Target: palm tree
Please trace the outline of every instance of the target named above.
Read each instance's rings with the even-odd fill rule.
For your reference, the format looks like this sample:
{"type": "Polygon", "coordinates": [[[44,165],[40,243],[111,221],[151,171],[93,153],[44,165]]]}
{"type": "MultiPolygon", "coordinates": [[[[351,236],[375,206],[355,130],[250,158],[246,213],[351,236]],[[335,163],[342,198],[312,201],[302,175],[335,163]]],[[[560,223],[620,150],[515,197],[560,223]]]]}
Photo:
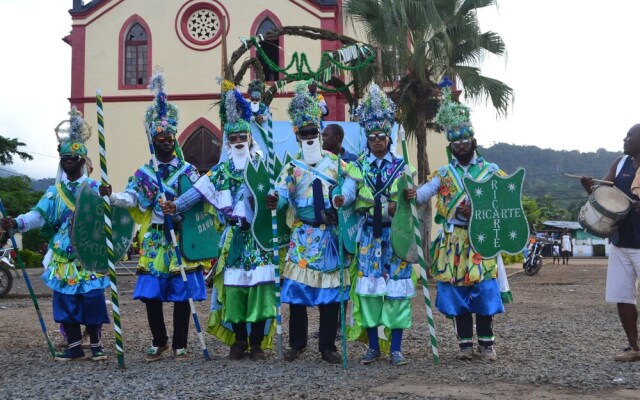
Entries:
{"type": "MultiPolygon", "coordinates": [[[[505,46],[500,36],[493,32],[481,32],[475,10],[496,4],[496,0],[345,0],[344,9],[347,17],[351,19],[355,28],[364,29],[370,44],[379,50],[380,75],[374,78],[374,67],[354,74],[355,89],[362,89],[375,78],[382,87],[382,81],[393,83],[393,88],[388,95],[397,103],[397,118],[403,125],[409,137],[415,137],[417,144],[418,180],[423,183],[430,172],[427,150],[427,128],[436,128],[432,123],[439,105],[439,90],[437,84],[444,76],[448,76],[455,84],[459,82],[464,90],[466,97],[472,100],[490,100],[498,114],[505,115],[513,98],[513,91],[509,86],[497,80],[481,75],[479,67],[487,53],[505,56],[505,46]]],[[[424,255],[429,255],[432,210],[428,202],[421,213],[424,255]]]]}
{"type": "MultiPolygon", "coordinates": [[[[399,121],[403,123],[408,135],[416,138],[418,149],[418,172],[420,181],[424,181],[430,170],[426,150],[427,129],[433,126],[431,122],[437,112],[439,91],[436,83],[445,75],[450,77],[455,83],[459,82],[464,90],[466,97],[472,100],[483,100],[490,99],[498,114],[505,115],[513,97],[512,89],[503,82],[481,75],[479,66],[487,53],[505,56],[505,45],[499,35],[493,32],[480,32],[476,9],[494,5],[496,0],[346,0],[344,8],[347,16],[352,19],[354,26],[364,29],[371,45],[377,47],[381,53],[380,62],[382,75],[381,79],[394,85],[389,94],[397,104],[399,121]]],[[[355,76],[359,89],[373,79],[373,68],[355,76]]]]}

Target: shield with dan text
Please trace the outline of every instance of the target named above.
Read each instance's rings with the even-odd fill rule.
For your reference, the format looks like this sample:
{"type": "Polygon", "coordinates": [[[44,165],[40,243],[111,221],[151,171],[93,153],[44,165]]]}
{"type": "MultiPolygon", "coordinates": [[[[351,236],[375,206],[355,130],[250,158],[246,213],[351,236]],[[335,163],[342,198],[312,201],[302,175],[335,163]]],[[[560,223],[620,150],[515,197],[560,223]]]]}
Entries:
{"type": "Polygon", "coordinates": [[[509,254],[516,254],[521,252],[526,245],[529,235],[529,226],[523,210],[521,196],[525,170],[521,167],[514,174],[507,176],[500,176],[493,174],[481,181],[476,181],[469,177],[464,177],[464,183],[472,210],[469,228],[469,238],[471,246],[484,258],[492,258],[501,252],[509,254]]]}

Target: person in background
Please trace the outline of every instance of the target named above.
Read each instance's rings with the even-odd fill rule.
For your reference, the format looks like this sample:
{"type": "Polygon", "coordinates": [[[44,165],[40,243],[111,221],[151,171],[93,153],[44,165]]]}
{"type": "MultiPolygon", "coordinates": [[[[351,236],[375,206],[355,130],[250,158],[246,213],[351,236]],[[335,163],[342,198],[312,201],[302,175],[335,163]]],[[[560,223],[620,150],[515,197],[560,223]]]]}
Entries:
{"type": "Polygon", "coordinates": [[[565,264],[569,264],[569,258],[572,254],[572,239],[570,234],[567,227],[566,229],[565,227],[562,237],[562,263],[565,264]]]}
{"type": "Polygon", "coordinates": [[[557,260],[557,262],[559,266],[560,260],[560,245],[558,241],[554,241],[553,248],[552,246],[553,265],[555,265],[557,260]]]}
{"type": "Polygon", "coordinates": [[[312,98],[314,98],[317,102],[317,104],[321,111],[321,119],[323,119],[329,115],[329,110],[326,102],[322,94],[317,93],[317,88],[318,86],[315,80],[308,85],[308,90],[312,98]]]}
{"type": "Polygon", "coordinates": [[[331,152],[341,158],[345,162],[350,162],[355,161],[359,158],[356,155],[346,151],[342,145],[344,138],[344,130],[339,124],[330,124],[325,127],[322,133],[323,150],[331,152]]]}

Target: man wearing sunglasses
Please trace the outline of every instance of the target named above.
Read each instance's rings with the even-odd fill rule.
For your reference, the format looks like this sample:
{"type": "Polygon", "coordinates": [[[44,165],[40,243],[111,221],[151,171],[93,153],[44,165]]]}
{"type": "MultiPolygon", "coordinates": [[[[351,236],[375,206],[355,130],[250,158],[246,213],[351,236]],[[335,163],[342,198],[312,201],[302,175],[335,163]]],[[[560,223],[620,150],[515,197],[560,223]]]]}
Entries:
{"type": "MultiPolygon", "coordinates": [[[[202,301],[206,299],[205,285],[202,272],[202,261],[194,262],[182,261],[187,276],[189,292],[182,279],[176,255],[162,209],[162,200],[152,160],[140,167],[130,179],[124,192],[111,194],[111,188],[101,189],[100,194],[110,196],[112,203],[129,209],[136,223],[141,225],[138,237],[141,249],[137,272],[138,276],[132,299],[139,299],[145,304],[149,326],[152,336],[152,344],[146,349],[145,360],[149,362],[160,360],[169,348],[167,332],[163,311],[163,302],[173,303],[173,330],[172,345],[174,359],[181,361],[188,359],[187,344],[190,313],[189,296],[195,301],[202,301]]],[[[164,90],[164,76],[160,73],[151,77],[150,89],[157,91],[155,102],[147,108],[145,116],[145,126],[152,138],[152,143],[158,164],[158,171],[167,200],[172,200],[177,196],[179,176],[186,175],[192,183],[198,180],[199,175],[196,168],[184,160],[182,152],[175,139],[178,121],[178,109],[174,104],[167,102],[164,90]]]]}
{"type": "MultiPolygon", "coordinates": [[[[284,356],[286,361],[294,361],[306,350],[308,337],[308,323],[306,307],[318,307],[320,316],[319,349],[322,359],[332,364],[340,363],[341,359],[335,344],[341,295],[337,243],[337,213],[331,203],[330,190],[337,182],[339,157],[323,150],[319,132],[322,111],[306,89],[306,82],[296,85],[296,93],[288,109],[301,151],[292,162],[284,166],[276,182],[276,192],[266,197],[267,208],[281,210],[287,205],[292,226],[291,239],[287,260],[282,270],[283,284],[281,294],[282,302],[290,304],[289,335],[290,348],[284,356]]],[[[348,300],[349,276],[345,272],[344,277],[344,300],[348,300]]]]}
{"type": "Polygon", "coordinates": [[[362,358],[360,363],[371,364],[382,357],[377,328],[383,326],[391,331],[390,362],[394,367],[409,363],[402,353],[402,332],[412,326],[411,299],[416,294],[412,279],[413,267],[394,253],[391,244],[391,221],[394,215],[397,193],[397,182],[405,167],[405,162],[390,151],[391,143],[390,133],[395,120],[395,105],[377,85],[373,84],[355,113],[366,135],[368,151],[355,162],[348,164],[343,189],[343,196],[335,196],[334,203],[337,207],[354,203],[363,223],[359,236],[357,258],[358,277],[355,286],[353,331],[366,333],[369,345],[368,350],[362,358]]]}
{"type": "Polygon", "coordinates": [[[459,347],[458,360],[471,360],[476,356],[485,361],[494,361],[498,358],[493,347],[494,337],[492,325],[493,315],[504,312],[499,284],[497,279],[500,256],[484,260],[470,245],[468,229],[471,212],[471,208],[461,178],[467,175],[478,181],[492,173],[503,174],[495,164],[489,163],[478,154],[474,131],[469,120],[469,110],[463,105],[452,100],[450,87],[444,87],[443,92],[443,101],[435,121],[445,128],[448,141],[447,154],[450,162],[433,173],[429,181],[416,190],[411,188],[405,190],[406,199],[416,198],[418,203],[424,203],[437,196],[436,216],[434,220],[442,225],[442,229],[432,245],[435,250],[432,268],[433,274],[438,286],[436,304],[438,310],[449,317],[455,318],[459,347]],[[473,348],[473,314],[476,314],[477,352],[473,348]]]}
{"type": "MultiPolygon", "coordinates": [[[[212,168],[208,174],[200,178],[193,187],[173,202],[168,202],[163,205],[164,214],[182,213],[201,200],[212,206],[215,217],[224,228],[220,242],[224,244],[220,252],[213,286],[222,290],[213,290],[218,296],[214,296],[207,331],[230,346],[228,358],[232,360],[242,360],[250,347],[249,356],[254,362],[268,358],[262,347],[271,341],[265,339],[266,321],[276,318],[275,291],[275,270],[272,258],[273,251],[262,251],[251,231],[252,209],[251,194],[244,177],[244,172],[249,162],[256,166],[260,162],[262,153],[252,138],[249,120],[251,116],[250,106],[235,88],[223,92],[220,108],[226,145],[230,157],[212,168]]],[[[224,81],[223,88],[227,87],[232,82],[224,81]]],[[[210,243],[213,247],[219,243],[210,243]]]]}
{"type": "Polygon", "coordinates": [[[85,122],[79,112],[74,108],[69,113],[72,118],[58,125],[56,132],[59,142],[60,161],[55,185],[48,188],[44,195],[32,210],[14,219],[10,217],[3,218],[0,223],[3,229],[14,229],[19,232],[42,228],[43,233],[50,233],[49,250],[43,263],[47,269],[42,277],[48,287],[52,289],[53,315],[55,322],[61,324],[66,335],[68,346],[64,352],[56,354],[54,361],[71,361],[84,359],[81,325],[85,325],[90,337],[91,358],[96,361],[104,360],[108,357],[101,346],[99,329],[103,323],[109,323],[104,291],[109,285],[108,277],[96,272],[86,270],[78,259],[71,238],[71,233],[77,195],[81,184],[87,184],[93,191],[98,192],[99,183],[87,176],[85,160],[87,153],[85,143],[91,135],[90,127],[85,122]]]}

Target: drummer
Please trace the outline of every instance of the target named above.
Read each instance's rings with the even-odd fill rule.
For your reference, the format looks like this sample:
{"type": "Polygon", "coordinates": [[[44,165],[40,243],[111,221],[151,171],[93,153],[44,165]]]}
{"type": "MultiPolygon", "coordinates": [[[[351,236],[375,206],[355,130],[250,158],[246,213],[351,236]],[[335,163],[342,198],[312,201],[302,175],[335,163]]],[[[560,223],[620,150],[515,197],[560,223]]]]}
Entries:
{"type": "MultiPolygon", "coordinates": [[[[633,200],[632,209],[619,223],[617,228],[611,236],[611,248],[609,254],[605,296],[607,302],[616,303],[619,317],[628,340],[628,346],[613,358],[617,361],[640,361],[640,348],[638,344],[638,338],[636,296],[637,284],[640,272],[640,199],[637,194],[632,193],[632,180],[639,170],[640,162],[640,124],[636,124],[630,128],[623,142],[624,155],[613,162],[603,180],[613,182],[613,186],[622,191],[633,200]]],[[[594,191],[595,183],[593,178],[582,176],[581,182],[586,191],[590,194],[594,191]]]]}

